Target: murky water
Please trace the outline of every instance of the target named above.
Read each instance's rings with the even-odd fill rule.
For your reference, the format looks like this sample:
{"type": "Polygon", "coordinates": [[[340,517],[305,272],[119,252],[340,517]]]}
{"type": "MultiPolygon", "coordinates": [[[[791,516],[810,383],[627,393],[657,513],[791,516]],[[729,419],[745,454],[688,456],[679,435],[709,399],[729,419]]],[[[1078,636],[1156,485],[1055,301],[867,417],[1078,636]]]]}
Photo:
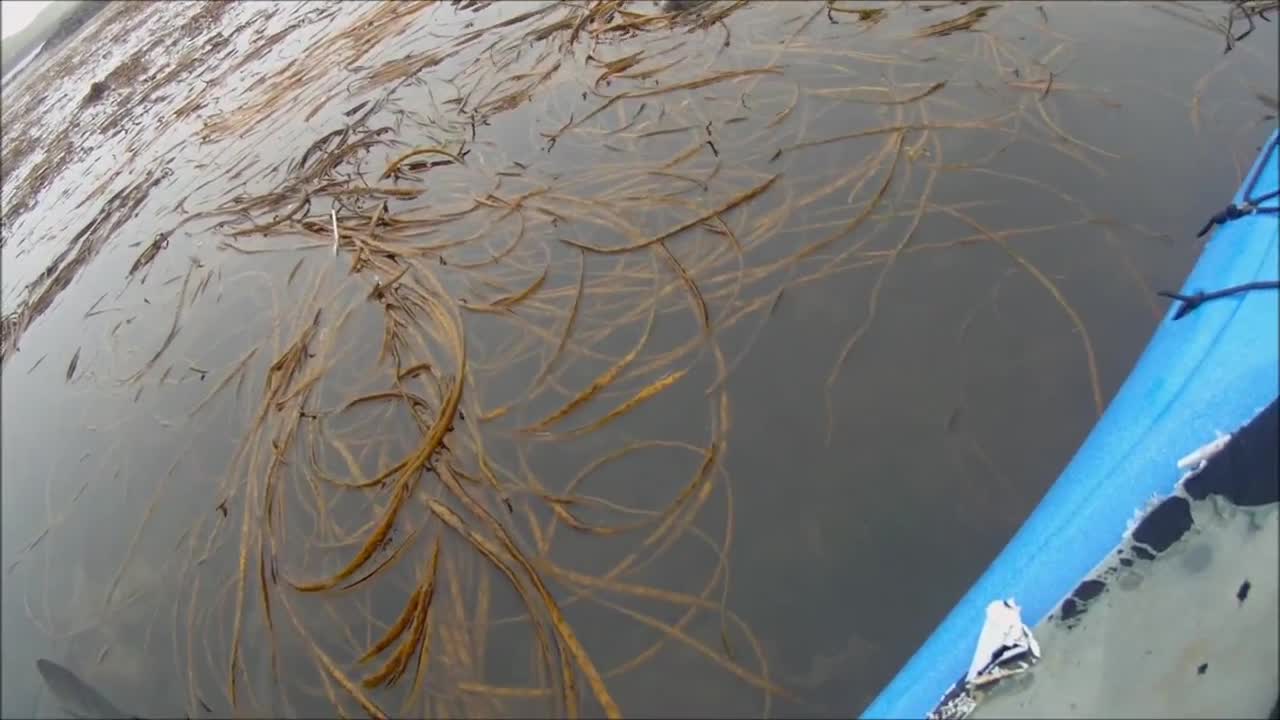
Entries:
{"type": "Polygon", "coordinates": [[[596,715],[606,706],[587,664],[626,715],[851,715],[869,701],[997,552],[1062,468],[1130,367],[1164,309],[1155,290],[1176,288],[1197,257],[1196,229],[1226,202],[1274,121],[1277,39],[1265,26],[1223,54],[1222,5],[1016,4],[992,8],[968,30],[924,31],[981,9],[933,2],[860,15],[839,4],[708,4],[673,22],[656,2],[589,17],[579,7],[240,3],[218,13],[178,4],[103,13],[67,51],[93,61],[47,63],[6,92],[4,315],[28,308],[3,369],[3,714],[58,716],[34,669],[38,656],[66,664],[124,709],[141,715],[228,714],[234,700],[242,714],[368,712],[341,683],[373,674],[391,653],[357,662],[433,579],[424,676],[361,692],[387,712],[502,715],[563,713],[566,694],[596,715]],[[429,436],[460,381],[459,415],[414,481],[387,544],[339,586],[388,565],[356,588],[303,592],[291,586],[340,574],[394,504],[397,468],[429,436]],[[362,137],[371,141],[321,173],[316,158],[362,137]],[[529,613],[541,614],[551,648],[544,664],[529,613]],[[583,650],[577,653],[549,608],[554,603],[583,650]],[[567,694],[559,656],[576,668],[567,694]]]}

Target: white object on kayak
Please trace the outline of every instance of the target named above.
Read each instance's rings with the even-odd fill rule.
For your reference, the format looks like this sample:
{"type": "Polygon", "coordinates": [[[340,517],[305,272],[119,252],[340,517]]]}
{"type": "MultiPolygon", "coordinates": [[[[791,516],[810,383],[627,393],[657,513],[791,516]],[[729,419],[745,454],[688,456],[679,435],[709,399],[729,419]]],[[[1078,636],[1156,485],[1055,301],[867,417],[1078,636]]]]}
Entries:
{"type": "Polygon", "coordinates": [[[1039,646],[1030,629],[1022,622],[1020,608],[1013,599],[992,601],[987,607],[985,621],[965,681],[974,686],[981,686],[1028,669],[1040,656],[1039,646]]]}
{"type": "Polygon", "coordinates": [[[1232,434],[1225,434],[1218,431],[1217,438],[1198,448],[1176,462],[1179,470],[1188,471],[1193,474],[1197,473],[1204,468],[1208,460],[1225,448],[1232,438],[1232,434]]]}

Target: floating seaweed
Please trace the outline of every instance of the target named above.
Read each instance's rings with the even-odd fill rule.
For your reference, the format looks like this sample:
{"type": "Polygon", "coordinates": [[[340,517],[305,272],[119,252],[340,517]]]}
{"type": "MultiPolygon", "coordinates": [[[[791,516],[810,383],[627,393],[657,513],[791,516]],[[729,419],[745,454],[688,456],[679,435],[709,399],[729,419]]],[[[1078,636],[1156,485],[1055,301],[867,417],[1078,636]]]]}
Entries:
{"type": "MultiPolygon", "coordinates": [[[[1053,233],[1151,234],[1095,216],[1078,197],[992,163],[1012,148],[1048,153],[1091,178],[1104,176],[1122,154],[1072,122],[1063,104],[1095,96],[1070,76],[1071,41],[1049,28],[1049,16],[1029,8],[1046,48],[1007,39],[999,27],[1019,10],[948,3],[919,9],[960,15],[921,27],[916,10],[839,4],[651,3],[610,1],[522,6],[484,2],[353,5],[336,14],[261,20],[250,57],[221,61],[211,86],[262,60],[295,33],[307,41],[229,104],[199,90],[174,102],[182,117],[198,118],[205,157],[179,205],[185,215],[126,256],[128,295],[91,305],[85,320],[126,306],[144,285],[157,306],[111,326],[111,378],[132,397],[180,397],[183,425],[170,473],[156,480],[103,595],[102,618],[140,601],[128,578],[172,521],[182,534],[166,548],[165,625],[187,713],[427,715],[623,715],[622,679],[674,647],[750,690],[764,715],[780,700],[815,711],[767,658],[763,644],[729,599],[735,501],[727,462],[740,368],[755,342],[807,299],[807,288],[839,278],[849,284],[819,384],[831,443],[842,420],[835,398],[869,348],[906,266],[953,263],[1003,272],[965,317],[957,338],[1019,277],[1063,327],[1092,411],[1101,413],[1105,387],[1089,326],[1035,241],[1053,233]],[[582,618],[600,614],[631,629],[613,650],[585,630],[582,618]],[[701,552],[696,587],[664,583],[663,566],[701,552]],[[661,453],[663,476],[638,489],[628,464],[661,453]],[[172,479],[184,477],[196,515],[173,519],[172,479]],[[216,313],[235,322],[197,341],[189,330],[216,313]],[[965,195],[975,177],[1005,189],[1002,197],[965,195]],[[1008,212],[1023,197],[1038,198],[1044,218],[1008,212]]],[[[170,173],[155,167],[110,197],[4,324],[4,354],[170,173]]],[[[948,437],[965,435],[958,407],[939,424],[948,437]]]]}

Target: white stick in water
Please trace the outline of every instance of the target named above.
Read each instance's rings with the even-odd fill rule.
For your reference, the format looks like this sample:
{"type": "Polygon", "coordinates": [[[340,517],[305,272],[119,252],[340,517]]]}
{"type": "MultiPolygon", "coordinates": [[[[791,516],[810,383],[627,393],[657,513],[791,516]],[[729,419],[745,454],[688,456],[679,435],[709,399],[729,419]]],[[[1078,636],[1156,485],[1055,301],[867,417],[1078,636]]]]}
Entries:
{"type": "Polygon", "coordinates": [[[331,217],[333,237],[333,253],[336,258],[339,248],[339,243],[340,239],[337,221],[336,209],[331,209],[331,217]]]}

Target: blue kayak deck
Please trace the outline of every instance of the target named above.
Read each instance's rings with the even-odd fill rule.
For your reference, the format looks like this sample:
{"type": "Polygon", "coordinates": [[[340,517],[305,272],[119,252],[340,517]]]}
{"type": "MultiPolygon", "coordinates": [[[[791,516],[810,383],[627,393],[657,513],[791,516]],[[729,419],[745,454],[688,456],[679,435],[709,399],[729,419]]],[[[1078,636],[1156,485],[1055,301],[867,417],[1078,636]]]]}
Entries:
{"type": "Polygon", "coordinates": [[[1280,691],[1280,536],[1277,439],[1280,435],[1280,410],[1275,402],[1256,419],[1240,430],[1201,468],[1181,483],[1178,492],[1154,506],[1138,523],[1126,544],[1034,630],[1043,654],[1029,671],[996,683],[994,688],[973,694],[977,702],[971,718],[1152,717],[1267,717],[1280,691]]]}
{"type": "MultiPolygon", "coordinates": [[[[1020,530],[863,715],[875,718],[924,718],[967,670],[989,601],[1012,598],[1022,607],[1024,623],[1040,623],[1125,540],[1135,518],[1159,499],[1172,495],[1184,473],[1176,462],[1219,436],[1245,426],[1280,395],[1280,320],[1276,290],[1259,289],[1210,300],[1175,320],[1179,304],[1174,302],[1135,367],[1080,449],[1020,530]]],[[[1278,279],[1279,270],[1277,215],[1273,210],[1231,219],[1216,230],[1184,285],[1183,295],[1278,279]]],[[[1254,199],[1280,188],[1280,154],[1274,132],[1233,200],[1239,207],[1249,191],[1254,199]]]]}

